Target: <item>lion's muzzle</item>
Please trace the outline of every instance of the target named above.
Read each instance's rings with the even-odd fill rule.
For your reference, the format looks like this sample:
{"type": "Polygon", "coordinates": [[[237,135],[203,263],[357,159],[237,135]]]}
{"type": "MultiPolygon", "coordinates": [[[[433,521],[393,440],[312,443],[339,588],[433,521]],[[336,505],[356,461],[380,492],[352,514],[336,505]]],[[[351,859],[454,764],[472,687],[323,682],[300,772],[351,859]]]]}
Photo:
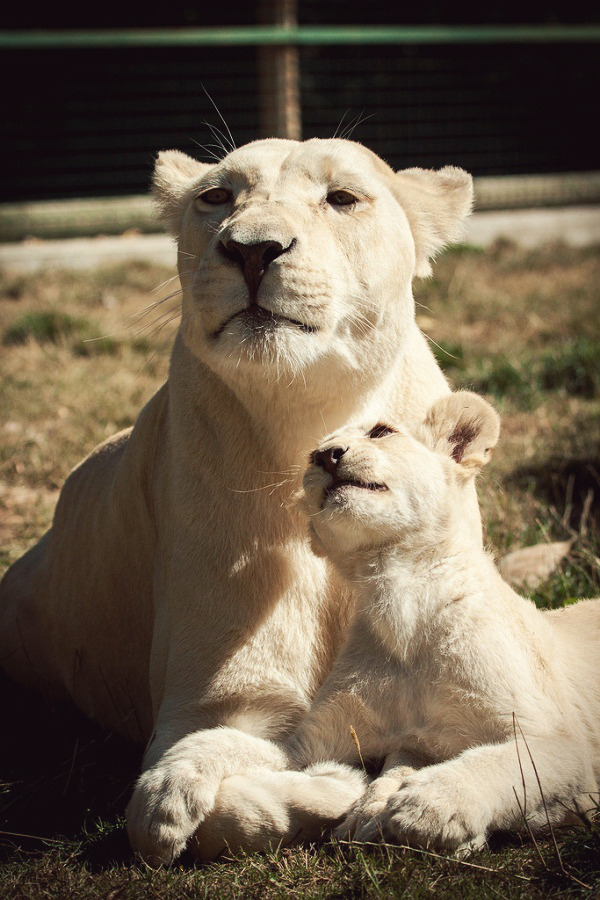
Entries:
{"type": "Polygon", "coordinates": [[[284,253],[289,252],[297,241],[294,237],[286,247],[277,240],[268,240],[252,243],[246,243],[231,239],[226,242],[220,241],[218,247],[218,251],[223,257],[239,266],[249,290],[250,305],[255,304],[260,284],[267,269],[272,262],[284,253]]]}

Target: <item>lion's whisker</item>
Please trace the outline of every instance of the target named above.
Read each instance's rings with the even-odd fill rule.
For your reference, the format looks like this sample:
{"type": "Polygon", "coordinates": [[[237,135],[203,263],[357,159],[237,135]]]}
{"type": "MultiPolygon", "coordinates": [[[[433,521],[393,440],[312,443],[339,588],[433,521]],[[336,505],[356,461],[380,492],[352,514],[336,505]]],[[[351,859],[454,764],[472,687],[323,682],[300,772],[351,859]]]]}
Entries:
{"type": "Polygon", "coordinates": [[[209,145],[204,145],[192,138],[190,140],[198,147],[203,150],[208,157],[214,159],[217,163],[221,162],[223,157],[219,156],[209,149],[209,145]]]}
{"type": "Polygon", "coordinates": [[[163,328],[171,322],[177,320],[180,316],[180,311],[178,306],[175,310],[172,309],[167,311],[157,318],[143,327],[133,332],[134,337],[139,338],[145,335],[149,338],[155,337],[163,328]]]}
{"type": "Polygon", "coordinates": [[[204,92],[214,108],[226,129],[228,137],[228,142],[232,151],[236,149],[236,144],[230,129],[226,121],[214,100],[204,85],[202,85],[204,92]]]}
{"type": "Polygon", "coordinates": [[[183,289],[180,289],[148,305],[141,310],[129,316],[130,321],[134,322],[134,323],[146,317],[151,312],[159,307],[164,303],[175,298],[177,296],[183,294],[183,289]]]}
{"type": "Polygon", "coordinates": [[[333,139],[336,139],[341,128],[343,124],[347,114],[349,114],[351,108],[347,108],[343,114],[337,126],[333,135],[333,139]]]}
{"type": "Polygon", "coordinates": [[[364,110],[357,115],[354,119],[350,121],[348,125],[340,135],[340,138],[348,140],[351,136],[356,128],[375,115],[375,113],[364,116],[364,110]]]}
{"type": "Polygon", "coordinates": [[[422,333],[426,339],[436,347],[442,352],[449,357],[453,359],[458,359],[455,355],[451,353],[439,344],[425,332],[421,329],[422,333]]]}
{"type": "Polygon", "coordinates": [[[177,273],[172,276],[151,289],[150,293],[155,293],[159,290],[166,286],[179,277],[179,273],[177,273]]]}

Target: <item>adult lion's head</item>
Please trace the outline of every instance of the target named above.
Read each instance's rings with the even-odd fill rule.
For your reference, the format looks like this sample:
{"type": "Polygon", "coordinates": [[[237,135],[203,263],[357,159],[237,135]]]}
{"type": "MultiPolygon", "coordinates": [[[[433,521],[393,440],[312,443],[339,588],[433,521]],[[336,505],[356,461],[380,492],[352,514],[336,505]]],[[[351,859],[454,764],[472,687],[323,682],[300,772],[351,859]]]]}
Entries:
{"type": "Polygon", "coordinates": [[[450,166],[437,171],[407,169],[396,173],[372,152],[357,143],[338,139],[298,142],[271,138],[236,149],[216,164],[202,164],[175,150],[159,154],[154,177],[154,190],[164,222],[178,239],[180,276],[183,289],[182,335],[193,353],[226,378],[237,372],[247,379],[252,371],[325,379],[333,366],[349,375],[370,366],[379,371],[397,354],[415,315],[410,284],[414,275],[428,275],[433,254],[458,235],[472,203],[472,179],[465,171],[450,166]]]}

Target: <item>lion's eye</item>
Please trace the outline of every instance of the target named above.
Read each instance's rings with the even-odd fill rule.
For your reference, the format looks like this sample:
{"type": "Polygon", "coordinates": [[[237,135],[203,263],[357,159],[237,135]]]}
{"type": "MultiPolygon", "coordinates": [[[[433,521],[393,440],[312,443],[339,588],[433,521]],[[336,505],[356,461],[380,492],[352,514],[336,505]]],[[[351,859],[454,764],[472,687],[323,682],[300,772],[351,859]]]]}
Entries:
{"type": "Polygon", "coordinates": [[[353,194],[346,190],[338,190],[330,192],[327,196],[327,202],[333,206],[350,206],[355,204],[358,202],[358,198],[353,194]]]}
{"type": "Polygon", "coordinates": [[[231,193],[229,190],[222,188],[212,188],[198,195],[197,199],[198,199],[207,204],[212,205],[222,205],[228,203],[231,198],[231,193]]]}
{"type": "Polygon", "coordinates": [[[393,434],[397,434],[396,430],[384,424],[378,423],[368,434],[369,439],[375,439],[384,437],[393,434]]]}

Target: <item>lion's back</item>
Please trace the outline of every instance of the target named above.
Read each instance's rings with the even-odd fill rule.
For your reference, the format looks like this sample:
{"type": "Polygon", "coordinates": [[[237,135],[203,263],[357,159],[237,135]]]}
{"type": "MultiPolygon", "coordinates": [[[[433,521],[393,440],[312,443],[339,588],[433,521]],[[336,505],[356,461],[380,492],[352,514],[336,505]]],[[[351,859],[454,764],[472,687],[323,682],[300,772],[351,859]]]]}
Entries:
{"type": "Polygon", "coordinates": [[[44,688],[49,694],[70,696],[87,714],[112,728],[116,727],[139,739],[147,736],[149,711],[148,683],[138,673],[147,673],[152,627],[152,563],[154,535],[149,484],[165,403],[160,391],[144,409],[134,429],[125,429],[101,444],[71,472],[61,491],[50,530],[8,569],[0,585],[0,661],[5,672],[18,683],[44,688]]]}

